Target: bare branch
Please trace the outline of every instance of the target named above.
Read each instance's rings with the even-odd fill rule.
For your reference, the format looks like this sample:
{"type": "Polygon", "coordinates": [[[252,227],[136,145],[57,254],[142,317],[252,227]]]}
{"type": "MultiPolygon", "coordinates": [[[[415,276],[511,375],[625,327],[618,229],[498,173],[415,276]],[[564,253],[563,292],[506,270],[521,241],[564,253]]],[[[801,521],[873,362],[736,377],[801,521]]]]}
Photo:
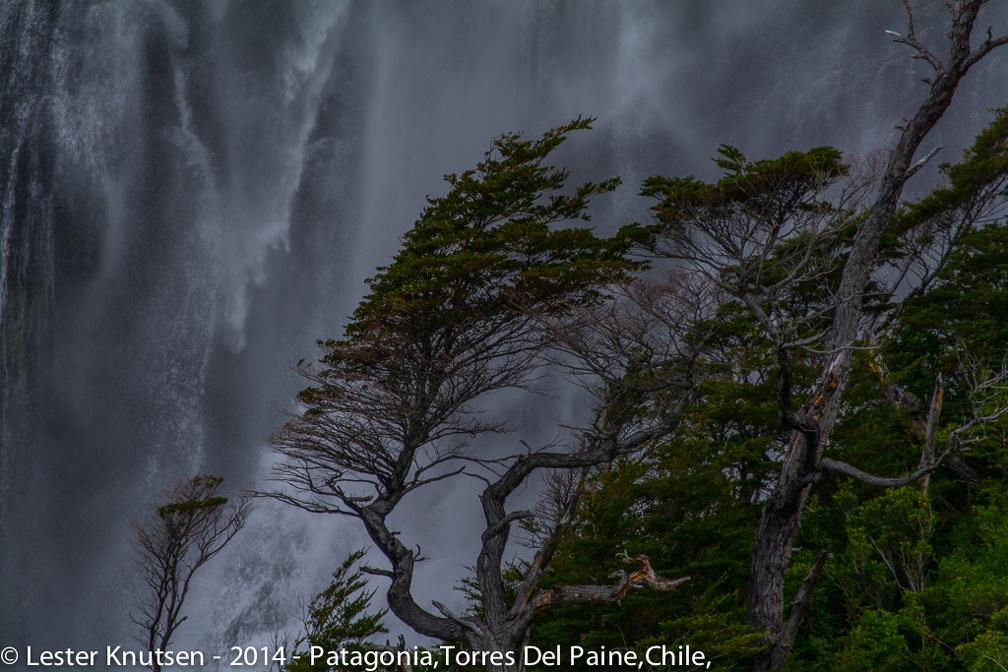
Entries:
{"type": "Polygon", "coordinates": [[[938,145],[931,150],[923,157],[908,168],[907,169],[905,175],[905,179],[909,180],[913,175],[930,162],[944,147],[944,145],[938,145]]]}
{"type": "Polygon", "coordinates": [[[484,543],[494,536],[501,533],[504,528],[510,526],[510,524],[518,520],[525,519],[529,519],[533,518],[535,514],[531,511],[525,510],[520,511],[515,511],[508,513],[485,529],[482,534],[482,539],[484,543]]]}
{"type": "Polygon", "coordinates": [[[632,588],[647,587],[655,590],[666,591],[674,590],[691,578],[687,576],[669,579],[660,576],[655,572],[646,556],[640,555],[631,558],[624,558],[625,563],[635,565],[635,569],[629,572],[619,571],[612,575],[618,580],[612,585],[594,585],[564,586],[540,592],[534,597],[531,607],[538,613],[558,607],[582,604],[620,602],[632,588]]]}
{"type": "MultiPolygon", "coordinates": [[[[921,466],[913,473],[900,477],[881,477],[867,473],[847,463],[823,457],[819,463],[819,467],[823,472],[843,474],[869,485],[880,487],[901,487],[923,479],[930,474],[958,451],[977,441],[976,431],[998,420],[1008,413],[1008,401],[1003,396],[1004,391],[999,383],[1008,377],[1008,373],[1002,371],[980,384],[978,395],[987,395],[992,388],[1000,393],[1000,406],[988,413],[974,416],[971,420],[949,433],[947,449],[935,459],[933,455],[933,446],[929,455],[927,447],[921,459],[921,466]]],[[[936,423],[943,393],[943,389],[940,379],[936,383],[935,391],[931,405],[931,413],[936,423]]],[[[932,421],[929,416],[928,439],[933,441],[932,421]]],[[[821,479],[820,474],[810,474],[808,482],[816,482],[821,479]]],[[[990,398],[984,396],[985,405],[990,398]]]]}
{"type": "Polygon", "coordinates": [[[433,601],[432,603],[438,611],[448,619],[454,622],[477,635],[481,634],[477,626],[468,620],[458,616],[452,612],[443,604],[437,601],[433,601]]]}
{"type": "Polygon", "coordinates": [[[908,22],[907,33],[905,37],[894,31],[886,30],[885,32],[893,37],[895,42],[908,45],[916,51],[914,58],[926,60],[938,74],[943,74],[945,70],[943,63],[916,38],[912,9],[909,0],[903,0],[908,22]]]}
{"type": "Polygon", "coordinates": [[[384,577],[385,578],[394,579],[395,576],[393,572],[386,570],[369,566],[361,566],[360,571],[368,575],[384,577]]]}
{"type": "MultiPolygon", "coordinates": [[[[938,419],[941,411],[944,395],[944,384],[940,373],[936,378],[935,385],[927,416],[927,423],[925,429],[925,445],[919,463],[919,468],[934,469],[934,459],[937,434],[938,419]]],[[[929,474],[921,478],[918,482],[918,489],[922,494],[926,493],[929,483],[929,474]]]]}

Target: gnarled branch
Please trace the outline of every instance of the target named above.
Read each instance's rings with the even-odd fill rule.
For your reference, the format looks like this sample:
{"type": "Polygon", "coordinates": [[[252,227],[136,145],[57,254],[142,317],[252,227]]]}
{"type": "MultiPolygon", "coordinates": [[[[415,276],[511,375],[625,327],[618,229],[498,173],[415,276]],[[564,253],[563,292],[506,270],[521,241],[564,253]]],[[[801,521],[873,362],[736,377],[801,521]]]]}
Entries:
{"type": "Polygon", "coordinates": [[[687,576],[669,579],[660,576],[655,572],[646,556],[640,555],[625,559],[624,563],[636,565],[629,573],[622,570],[615,572],[612,576],[618,580],[612,585],[591,585],[563,586],[543,591],[536,595],[530,606],[537,613],[558,607],[596,603],[619,603],[632,588],[647,587],[655,590],[666,591],[674,590],[691,578],[687,576]]]}

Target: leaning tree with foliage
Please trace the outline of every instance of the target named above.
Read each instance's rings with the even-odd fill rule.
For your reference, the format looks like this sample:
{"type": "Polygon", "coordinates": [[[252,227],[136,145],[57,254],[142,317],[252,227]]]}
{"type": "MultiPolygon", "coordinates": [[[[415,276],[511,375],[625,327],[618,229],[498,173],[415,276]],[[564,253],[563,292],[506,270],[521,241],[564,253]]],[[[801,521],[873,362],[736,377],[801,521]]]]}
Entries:
{"type": "Polygon", "coordinates": [[[363,550],[357,550],[349,555],[333,573],[331,583],[305,606],[301,617],[302,631],[294,641],[284,645],[284,663],[277,661],[275,668],[280,672],[327,672],[332,668],[328,663],[329,652],[345,650],[362,652],[374,648],[373,638],[389,632],[381,622],[386,610],[372,610],[371,602],[376,590],[369,588],[358,563],[367,553],[363,550]],[[312,656],[313,649],[326,652],[323,656],[312,656]]]}
{"type": "MultiPolygon", "coordinates": [[[[779,473],[763,507],[752,551],[747,604],[748,624],[766,634],[767,652],[752,669],[771,672],[783,667],[810,606],[813,589],[828,555],[825,550],[816,558],[785,613],[785,579],[812,486],[835,473],[873,485],[890,487],[918,481],[959,448],[965,435],[997,414],[984,407],[948,438],[948,448],[940,455],[922,458],[919,468],[903,477],[879,477],[828,455],[831,433],[844,406],[855,350],[878,342],[899,306],[898,296],[925,289],[954,247],[955,237],[934,236],[925,246],[911,244],[929,239],[930,233],[911,225],[898,230],[897,211],[906,182],[936,154],[937,147],[915,162],[918,148],[949,106],[964,75],[987,54],[1008,41],[987,30],[977,46],[970,46],[976,20],[984,0],[959,0],[949,5],[948,56],[942,57],[918,39],[909,2],[905,2],[909,22],[905,34],[888,32],[933,69],[927,96],[906,123],[867,192],[863,209],[839,200],[852,192],[839,184],[847,172],[837,152],[825,149],[789,154],[777,160],[750,162],[734,148],[723,148],[719,164],[727,173],[717,184],[706,184],[692,178],[650,178],[643,192],[659,200],[653,209],[657,222],[652,250],[658,255],[685,261],[748,309],[768,340],[776,360],[777,404],[780,423],[791,432],[787,442],[779,447],[779,473]],[[817,353],[814,379],[807,388],[796,384],[795,365],[810,348],[817,353]],[[901,263],[883,253],[894,237],[903,241],[901,263]]],[[[941,387],[936,387],[933,413],[937,413],[941,387]]]]}
{"type": "MultiPolygon", "coordinates": [[[[612,583],[540,588],[540,580],[577,508],[579,476],[584,470],[641,449],[674,428],[691,397],[696,350],[684,339],[668,337],[661,341],[670,354],[651,375],[652,399],[663,411],[646,418],[615,409],[631,405],[619,354],[598,352],[582,369],[608,373],[592,388],[598,401],[590,425],[561,442],[504,456],[494,455],[474,441],[511,431],[506,422],[491,415],[488,397],[507,388],[534,392],[547,367],[562,365],[559,322],[601,304],[643,264],[628,258],[632,248],[642,242],[642,229],[628,226],[609,239],[568,224],[586,220],[589,198],[615,189],[618,178],[567,188],[568,171],[547,165],[548,158],[572,131],[589,128],[590,120],[579,119],[530,141],[517,134],[500,135],[475,169],[446,176],[450,189],[444,197],[432,198],[392,262],[369,281],[370,292],[358,305],[342,339],[320,342],[324,354],[318,364],[299,368],[311,385],[298,396],[302,405],[272,441],[281,460],[275,476],[288,487],[271,495],[304,510],[358,518],[389,566],[368,571],[391,581],[386,595],[391,612],[421,634],[507,655],[484,663],[488,669],[515,669],[531,622],[539,613],[563,605],[620,600],[633,585],[669,589],[679,582],[658,577],[645,557],[634,558],[612,583]],[[423,557],[419,548],[409,548],[389,520],[420,489],[443,486],[463,477],[483,483],[478,505],[484,520],[473,581],[480,604],[473,614],[456,614],[437,601],[430,610],[414,599],[414,568],[423,557]],[[555,513],[538,531],[535,558],[506,578],[508,544],[514,524],[532,519],[532,511],[508,509],[508,500],[535,475],[552,470],[576,474],[555,513]]],[[[682,302],[651,297],[648,310],[665,315],[662,329],[673,334],[686,320],[675,314],[682,302]]]]}

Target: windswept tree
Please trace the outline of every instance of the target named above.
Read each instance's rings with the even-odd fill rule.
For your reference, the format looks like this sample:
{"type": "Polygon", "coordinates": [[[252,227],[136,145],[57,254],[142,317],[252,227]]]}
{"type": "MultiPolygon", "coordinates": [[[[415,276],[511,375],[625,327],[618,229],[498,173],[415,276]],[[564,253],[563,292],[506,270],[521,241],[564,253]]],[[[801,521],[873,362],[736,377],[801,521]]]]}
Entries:
{"type": "MultiPolygon", "coordinates": [[[[633,585],[673,588],[677,582],[660,578],[645,558],[638,558],[610,584],[540,588],[540,579],[577,509],[579,477],[583,470],[639,450],[674,428],[691,395],[695,352],[682,340],[665,336],[660,347],[672,348],[650,378],[659,412],[645,418],[632,412],[635,403],[624,380],[626,358],[598,349],[582,360],[568,344],[594,338],[601,347],[635,334],[594,332],[578,323],[594,308],[609,305],[606,297],[643,265],[628,258],[644,231],[628,226],[609,239],[569,224],[588,220],[588,198],[611,191],[619,179],[567,187],[568,171],[547,165],[550,155],[572,131],[589,128],[589,120],[579,119],[530,141],[517,134],[500,135],[475,169],[446,176],[450,192],[430,201],[391,264],[369,281],[370,293],[361,301],[342,339],[320,342],[324,353],[318,365],[299,369],[311,385],[299,394],[302,406],[272,440],[281,460],[275,476],[288,487],[271,494],[304,510],[358,518],[389,565],[368,570],[389,580],[388,606],[397,617],[421,634],[507,655],[484,663],[488,669],[516,669],[516,655],[536,614],[561,605],[620,600],[633,585]],[[484,518],[473,586],[480,602],[473,615],[456,614],[437,601],[432,611],[414,599],[414,568],[423,557],[419,548],[410,547],[389,520],[420,489],[448,484],[463,477],[484,483],[477,506],[484,518]],[[566,441],[535,449],[526,446],[508,456],[489,453],[480,440],[512,430],[489,409],[489,395],[507,389],[534,391],[546,367],[565,367],[563,350],[595,374],[597,407],[586,430],[568,433],[566,441]],[[575,475],[547,522],[539,527],[534,559],[520,568],[518,576],[505,578],[512,527],[535,514],[507,507],[509,498],[536,473],[566,471],[575,475]],[[581,332],[585,338],[560,338],[581,332]]],[[[679,303],[651,297],[653,313],[666,312],[661,330],[677,329],[679,303]]]]}
{"type": "MultiPolygon", "coordinates": [[[[855,350],[880,343],[899,311],[901,296],[922,292],[933,281],[959,237],[979,221],[990,200],[964,199],[942,211],[942,217],[896,217],[905,183],[941,149],[936,147],[915,161],[922,142],[948,107],[965,74],[987,54],[1008,41],[987,30],[973,46],[974,25],[985,0],[957,0],[949,4],[948,54],[944,56],[918,39],[909,1],[904,2],[909,22],[905,33],[888,32],[933,70],[925,99],[902,127],[902,132],[866,192],[850,179],[837,151],[824,148],[786,155],[777,160],[750,162],[736,149],[723,147],[719,163],[726,173],[715,185],[690,178],[652,178],[645,183],[645,194],[656,198],[654,254],[687,262],[752,314],[776,360],[777,404],[780,422],[791,435],[770,457],[778,464],[779,473],[763,504],[750,564],[747,618],[750,625],[766,634],[767,653],[753,669],[769,672],[782,668],[810,606],[812,591],[829,553],[824,550],[816,559],[796,594],[785,600],[785,578],[812,486],[835,473],[869,484],[889,487],[918,482],[963,445],[972,431],[1001,412],[979,402],[974,416],[948,435],[946,448],[939,454],[923,454],[918,470],[901,476],[876,475],[830,456],[830,437],[844,406],[855,350]],[[815,373],[809,382],[796,379],[798,363],[810,365],[815,373]]],[[[939,384],[929,408],[936,420],[942,388],[939,384]]],[[[923,423],[933,434],[936,422],[923,423]]],[[[934,446],[933,435],[924,444],[934,446]]]]}
{"type": "Polygon", "coordinates": [[[231,502],[223,495],[223,478],[210,475],[199,475],[175,485],[168,495],[168,502],[159,506],[151,517],[134,521],[137,560],[142,569],[147,593],[138,613],[130,616],[140,630],[139,639],[152,655],[151,671],[160,672],[161,666],[159,652],[168,650],[177,629],[187,618],[183,613],[183,607],[196,572],[220,552],[245,525],[252,508],[247,496],[231,502]]]}

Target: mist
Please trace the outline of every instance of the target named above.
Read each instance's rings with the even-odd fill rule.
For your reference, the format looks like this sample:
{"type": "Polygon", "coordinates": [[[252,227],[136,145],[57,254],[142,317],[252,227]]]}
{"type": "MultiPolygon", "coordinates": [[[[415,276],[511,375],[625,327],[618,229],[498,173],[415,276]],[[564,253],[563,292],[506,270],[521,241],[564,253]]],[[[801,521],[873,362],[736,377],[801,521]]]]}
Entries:
{"type": "MultiPolygon", "coordinates": [[[[172,483],[197,473],[218,473],[236,490],[269,479],[269,436],[282,424],[300,384],[293,365],[316,356],[315,339],[337,337],[376,267],[388,262],[430,195],[444,194],[443,174],[474,166],[497,134],[513,130],[535,135],[579,116],[597,117],[593,131],[574,135],[559,154],[577,181],[621,175],[623,187],[592,204],[592,222],[602,233],[647,217],[648,203],[637,195],[642,179],[652,174],[714,176],[712,156],[723,142],[759,158],[830,143],[851,159],[886,147],[926,93],[926,66],[883,32],[906,28],[898,0],[665,2],[556,1],[235,3],[229,2],[20,2],[0,5],[0,352],[0,628],[6,646],[97,646],[128,641],[141,584],[131,545],[131,521],[158,504],[172,483]]],[[[180,645],[255,644],[296,625],[299,599],[309,600],[349,551],[368,543],[358,526],[264,502],[243,534],[205,573],[178,638],[180,645]]],[[[464,489],[433,492],[395,522],[429,557],[418,578],[419,603],[462,604],[452,587],[474,561],[480,520],[455,517],[473,506],[464,489]]],[[[973,69],[924,149],[945,145],[937,161],[953,161],[1008,97],[1008,61],[996,55],[973,69]]],[[[501,397],[498,411],[515,419],[516,440],[549,441],[559,420],[577,419],[578,404],[559,387],[548,404],[501,397]]],[[[944,3],[931,3],[914,15],[923,42],[943,42],[944,3]]],[[[1008,27],[1008,5],[990,3],[978,24],[1008,27]]],[[[911,189],[921,194],[937,177],[933,167],[916,175],[911,189]]]]}

